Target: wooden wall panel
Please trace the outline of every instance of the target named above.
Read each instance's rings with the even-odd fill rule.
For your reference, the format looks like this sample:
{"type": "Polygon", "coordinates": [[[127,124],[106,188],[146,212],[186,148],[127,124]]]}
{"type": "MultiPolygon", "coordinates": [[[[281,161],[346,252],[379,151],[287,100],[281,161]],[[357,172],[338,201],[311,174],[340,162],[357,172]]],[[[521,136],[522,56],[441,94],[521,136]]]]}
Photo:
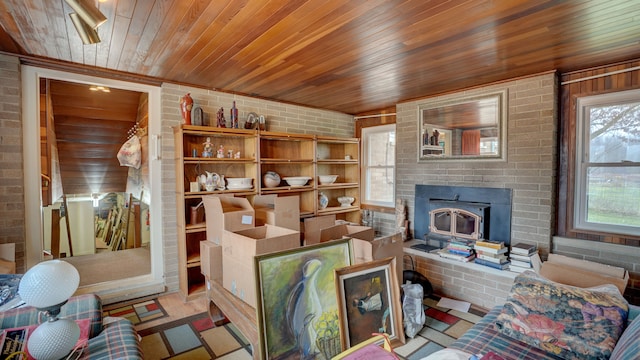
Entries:
{"type": "Polygon", "coordinates": [[[558,184],[558,201],[557,234],[562,236],[613,243],[634,246],[640,246],[640,237],[622,236],[614,234],[577,230],[573,228],[575,168],[576,144],[576,102],[579,97],[640,88],[640,60],[639,60],[605,66],[561,75],[560,138],[558,184]]]}

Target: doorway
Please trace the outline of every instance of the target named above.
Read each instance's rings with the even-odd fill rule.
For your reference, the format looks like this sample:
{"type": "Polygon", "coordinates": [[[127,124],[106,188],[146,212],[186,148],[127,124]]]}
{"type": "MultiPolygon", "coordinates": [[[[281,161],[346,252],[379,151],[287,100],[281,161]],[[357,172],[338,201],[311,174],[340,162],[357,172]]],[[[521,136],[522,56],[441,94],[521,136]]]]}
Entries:
{"type": "MultiPolygon", "coordinates": [[[[148,217],[148,242],[145,246],[148,253],[148,265],[145,264],[143,273],[125,272],[117,278],[101,278],[81,284],[79,293],[95,292],[106,300],[112,298],[119,301],[128,296],[132,297],[143,296],[164,291],[162,251],[160,185],[159,181],[160,167],[159,154],[156,149],[160,130],[160,87],[95,77],[27,66],[22,66],[23,100],[23,111],[25,174],[25,204],[27,228],[26,261],[27,269],[49,257],[42,239],[47,232],[49,225],[44,215],[45,193],[41,185],[42,164],[46,161],[41,159],[40,115],[43,110],[40,99],[40,89],[43,82],[53,82],[58,85],[69,83],[86,89],[90,86],[95,86],[139,94],[146,99],[148,119],[145,135],[148,139],[146,176],[148,181],[146,194],[137,191],[135,195],[137,201],[154,210],[148,217]]],[[[76,260],[75,266],[80,268],[81,278],[95,267],[99,272],[111,268],[116,269],[121,268],[110,259],[103,259],[99,251],[84,250],[93,253],[69,257],[70,262],[76,260]]],[[[68,191],[80,194],[69,194],[65,210],[70,210],[78,203],[86,202],[93,205],[95,195],[98,201],[107,194],[113,192],[114,188],[105,187],[103,191],[90,188],[68,191]]],[[[88,248],[95,248],[95,229],[92,224],[90,235],[78,235],[93,244],[88,248]]],[[[114,259],[128,263],[135,262],[122,254],[114,259]]],[[[76,149],[76,153],[80,152],[89,153],[92,146],[86,144],[84,149],[76,149]]],[[[65,237],[68,246],[63,248],[69,256],[69,245],[74,244],[65,237]]],[[[104,131],[94,129],[93,133],[104,136],[104,131]]],[[[106,101],[110,107],[116,107],[117,103],[106,101]]],[[[51,199],[52,204],[60,198],[54,195],[51,199]]],[[[102,169],[104,176],[110,171],[102,169]]],[[[85,109],[84,112],[98,112],[85,109]]],[[[131,201],[135,198],[131,196],[127,200],[131,201]]],[[[92,219],[95,212],[91,209],[92,219]]],[[[77,173],[81,173],[75,164],[77,173]]],[[[72,120],[80,121],[80,117],[72,120]]]]}

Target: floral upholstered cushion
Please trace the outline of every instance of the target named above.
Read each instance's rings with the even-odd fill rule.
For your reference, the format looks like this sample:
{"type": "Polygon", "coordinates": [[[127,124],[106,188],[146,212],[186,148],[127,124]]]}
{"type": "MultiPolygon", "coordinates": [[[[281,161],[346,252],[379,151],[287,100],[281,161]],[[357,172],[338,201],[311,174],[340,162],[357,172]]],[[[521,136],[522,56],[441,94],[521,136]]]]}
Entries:
{"type": "Polygon", "coordinates": [[[566,359],[608,359],[625,327],[628,311],[628,304],[614,285],[605,285],[592,288],[580,288],[552,282],[531,271],[526,271],[516,277],[506,302],[496,321],[496,326],[500,332],[530,345],[538,347],[566,359]]]}

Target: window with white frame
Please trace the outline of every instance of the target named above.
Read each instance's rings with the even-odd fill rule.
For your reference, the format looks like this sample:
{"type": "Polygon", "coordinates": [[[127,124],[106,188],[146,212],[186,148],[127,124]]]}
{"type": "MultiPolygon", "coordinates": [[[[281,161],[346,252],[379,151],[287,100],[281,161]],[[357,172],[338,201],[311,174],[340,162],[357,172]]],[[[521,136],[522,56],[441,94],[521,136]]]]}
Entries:
{"type": "Polygon", "coordinates": [[[361,203],[371,205],[390,207],[395,207],[395,149],[396,145],[395,132],[395,124],[389,124],[385,125],[362,128],[361,137],[363,159],[362,164],[362,196],[361,203]]]}
{"type": "Polygon", "coordinates": [[[634,90],[579,98],[577,104],[577,134],[574,223],[574,228],[629,235],[640,235],[640,90],[634,90]]]}

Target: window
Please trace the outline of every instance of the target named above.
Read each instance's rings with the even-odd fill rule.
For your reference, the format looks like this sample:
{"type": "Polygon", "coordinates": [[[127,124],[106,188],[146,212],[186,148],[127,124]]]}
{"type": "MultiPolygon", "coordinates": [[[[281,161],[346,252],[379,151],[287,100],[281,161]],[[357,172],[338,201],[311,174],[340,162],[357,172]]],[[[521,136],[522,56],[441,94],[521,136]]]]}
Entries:
{"type": "Polygon", "coordinates": [[[395,207],[395,186],[394,182],[395,176],[395,124],[387,124],[389,125],[376,126],[363,128],[361,137],[363,150],[362,179],[363,179],[362,196],[362,204],[390,207],[395,207]]]}
{"type": "Polygon", "coordinates": [[[615,93],[579,98],[577,105],[577,118],[576,185],[574,219],[574,226],[578,229],[590,230],[631,235],[640,235],[640,90],[615,93]]]}

